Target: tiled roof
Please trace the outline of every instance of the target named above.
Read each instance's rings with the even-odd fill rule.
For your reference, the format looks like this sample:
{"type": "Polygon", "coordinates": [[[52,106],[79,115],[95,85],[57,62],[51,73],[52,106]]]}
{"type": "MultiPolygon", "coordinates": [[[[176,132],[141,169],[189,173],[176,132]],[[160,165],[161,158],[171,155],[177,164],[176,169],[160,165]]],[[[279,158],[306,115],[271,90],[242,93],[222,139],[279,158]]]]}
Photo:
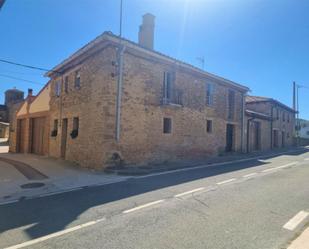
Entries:
{"type": "Polygon", "coordinates": [[[288,106],[284,104],[279,101],[272,98],[257,96],[248,96],[250,95],[246,96],[246,103],[250,104],[250,103],[267,102],[272,102],[274,104],[278,105],[287,110],[291,112],[295,112],[295,110],[288,106]]]}

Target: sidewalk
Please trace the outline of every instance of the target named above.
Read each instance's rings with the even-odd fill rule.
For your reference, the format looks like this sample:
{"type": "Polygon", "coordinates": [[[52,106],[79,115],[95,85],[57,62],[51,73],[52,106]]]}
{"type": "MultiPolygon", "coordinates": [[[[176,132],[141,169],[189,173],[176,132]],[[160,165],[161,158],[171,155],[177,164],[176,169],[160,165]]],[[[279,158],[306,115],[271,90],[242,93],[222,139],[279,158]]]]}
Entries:
{"type": "Polygon", "coordinates": [[[0,156],[0,204],[33,197],[68,191],[74,189],[97,185],[102,185],[122,181],[127,179],[127,177],[114,175],[108,175],[103,172],[92,171],[88,169],[82,169],[71,163],[66,161],[48,158],[31,154],[20,154],[2,153],[0,156]]]}
{"type": "Polygon", "coordinates": [[[292,242],[287,249],[309,249],[309,227],[307,227],[301,234],[301,235],[292,242]]]}
{"type": "Polygon", "coordinates": [[[214,157],[202,160],[183,160],[175,162],[167,162],[159,164],[153,164],[135,167],[134,166],[114,167],[112,166],[105,169],[106,173],[122,175],[132,176],[145,175],[162,172],[169,171],[178,170],[203,166],[211,166],[222,165],[227,164],[231,162],[238,162],[252,160],[260,158],[267,159],[267,158],[286,154],[297,153],[297,151],[301,151],[308,150],[309,152],[309,147],[290,147],[292,148],[279,149],[267,152],[253,152],[249,154],[240,153],[228,154],[227,155],[214,157]]]}

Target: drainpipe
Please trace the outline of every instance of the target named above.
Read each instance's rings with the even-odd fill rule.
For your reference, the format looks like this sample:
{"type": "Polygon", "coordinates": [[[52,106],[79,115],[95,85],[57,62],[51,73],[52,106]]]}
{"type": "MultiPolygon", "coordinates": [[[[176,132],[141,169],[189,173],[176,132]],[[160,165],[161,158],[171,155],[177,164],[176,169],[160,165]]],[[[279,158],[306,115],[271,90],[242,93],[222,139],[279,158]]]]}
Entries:
{"type": "Polygon", "coordinates": [[[242,93],[242,104],[241,119],[241,151],[243,154],[244,150],[244,134],[245,130],[244,129],[244,124],[245,118],[244,120],[245,113],[244,115],[245,111],[245,95],[246,94],[242,93]]]}
{"type": "Polygon", "coordinates": [[[125,48],[125,46],[121,46],[118,51],[118,73],[117,90],[117,94],[116,113],[116,141],[119,142],[120,140],[120,135],[121,117],[121,105],[122,95],[123,77],[123,59],[125,48]]]}
{"type": "Polygon", "coordinates": [[[273,149],[273,105],[271,108],[271,116],[270,131],[270,149],[273,149]]]}
{"type": "Polygon", "coordinates": [[[247,121],[247,140],[246,149],[246,153],[249,153],[249,147],[250,133],[250,122],[254,120],[256,118],[249,118],[247,121]]]}

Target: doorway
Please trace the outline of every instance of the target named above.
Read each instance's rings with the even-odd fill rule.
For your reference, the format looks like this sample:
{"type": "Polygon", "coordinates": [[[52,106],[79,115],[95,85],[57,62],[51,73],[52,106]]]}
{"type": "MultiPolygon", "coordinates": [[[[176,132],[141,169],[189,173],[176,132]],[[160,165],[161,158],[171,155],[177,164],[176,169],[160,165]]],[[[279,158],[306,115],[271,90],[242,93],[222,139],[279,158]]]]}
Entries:
{"type": "Polygon", "coordinates": [[[282,131],[282,147],[285,147],[285,133],[286,132],[282,131]]]}
{"type": "Polygon", "coordinates": [[[227,124],[226,129],[226,152],[230,152],[234,150],[234,125],[230,124],[227,124]]]}
{"type": "Polygon", "coordinates": [[[273,130],[273,146],[274,148],[278,148],[279,145],[279,141],[278,130],[273,130]]]}
{"type": "Polygon", "coordinates": [[[44,133],[45,127],[45,117],[38,117],[40,118],[35,118],[31,119],[32,130],[31,145],[31,153],[42,155],[44,154],[44,145],[46,142],[45,140],[44,142],[44,137],[45,131],[44,133]]]}
{"type": "Polygon", "coordinates": [[[62,124],[61,141],[61,156],[64,160],[65,158],[66,152],[67,136],[68,121],[69,120],[65,118],[65,119],[62,120],[62,124]]]}

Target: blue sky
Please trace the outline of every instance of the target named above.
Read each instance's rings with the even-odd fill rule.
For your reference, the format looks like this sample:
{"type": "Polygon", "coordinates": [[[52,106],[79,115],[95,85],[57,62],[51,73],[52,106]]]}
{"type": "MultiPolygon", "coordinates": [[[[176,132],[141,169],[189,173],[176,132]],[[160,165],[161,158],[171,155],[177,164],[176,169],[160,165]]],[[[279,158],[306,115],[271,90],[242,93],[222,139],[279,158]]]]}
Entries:
{"type": "MultiPolygon", "coordinates": [[[[309,0],[154,0],[124,0],[123,36],[137,42],[138,25],[139,27],[143,13],[150,12],[156,16],[155,39],[155,49],[161,52],[185,61],[196,66],[202,66],[196,57],[205,57],[205,70],[246,85],[252,90],[251,94],[272,97],[288,105],[292,106],[292,81],[309,86],[309,0]]],[[[79,48],[103,32],[108,30],[118,34],[119,18],[119,0],[7,0],[3,8],[0,12],[0,59],[4,59],[45,68],[52,68],[79,48]]],[[[31,86],[36,94],[47,80],[41,72],[8,65],[0,63],[0,75],[7,75],[36,82],[39,84],[33,84],[0,76],[0,103],[3,103],[3,93],[6,89],[14,87],[26,91],[31,86]]],[[[300,92],[300,116],[309,119],[309,89],[303,88],[300,92]]]]}

